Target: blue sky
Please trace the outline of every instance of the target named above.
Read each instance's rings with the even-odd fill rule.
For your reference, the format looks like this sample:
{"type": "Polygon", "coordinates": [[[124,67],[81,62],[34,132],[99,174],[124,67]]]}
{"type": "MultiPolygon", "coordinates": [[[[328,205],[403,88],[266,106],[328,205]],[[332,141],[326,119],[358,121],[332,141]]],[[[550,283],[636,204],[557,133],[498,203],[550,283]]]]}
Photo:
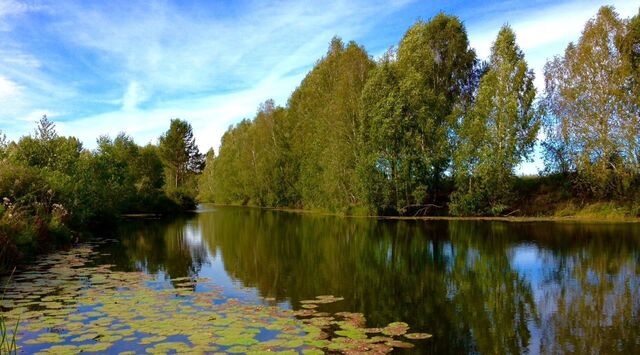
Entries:
{"type": "MultiPolygon", "coordinates": [[[[102,134],[114,135],[122,131],[134,137],[139,144],[154,142],[167,127],[171,118],[179,117],[192,123],[200,150],[218,147],[220,138],[229,125],[254,114],[260,102],[270,98],[282,105],[313,65],[326,51],[330,40],[334,35],[361,43],[373,57],[379,56],[390,46],[397,44],[405,31],[418,19],[427,19],[440,11],[459,16],[465,23],[472,44],[481,58],[485,58],[501,24],[508,23],[516,30],[517,39],[537,77],[539,91],[543,89],[542,68],[546,59],[561,53],[569,42],[578,38],[585,21],[594,16],[601,5],[614,5],[623,18],[636,14],[640,5],[637,1],[426,1],[396,0],[389,1],[357,0],[333,1],[68,1],[0,0],[0,128],[11,140],[32,132],[37,119],[46,112],[62,134],[78,136],[89,149],[95,147],[95,139],[102,134]]],[[[536,173],[542,162],[538,158],[519,167],[519,173],[536,173]]]]}

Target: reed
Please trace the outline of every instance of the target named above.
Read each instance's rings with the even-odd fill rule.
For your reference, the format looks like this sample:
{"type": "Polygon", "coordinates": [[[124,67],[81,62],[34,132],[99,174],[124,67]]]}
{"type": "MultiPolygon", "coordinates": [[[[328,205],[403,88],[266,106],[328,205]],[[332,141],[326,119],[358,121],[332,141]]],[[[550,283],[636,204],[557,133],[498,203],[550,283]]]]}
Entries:
{"type": "MultiPolygon", "coordinates": [[[[4,311],[0,311],[0,354],[17,354],[17,348],[16,339],[18,328],[20,321],[19,317],[16,321],[16,325],[10,328],[8,324],[4,315],[4,311]]],[[[2,294],[0,297],[0,303],[3,301],[8,287],[15,271],[15,267],[6,282],[3,288],[2,294]]]]}

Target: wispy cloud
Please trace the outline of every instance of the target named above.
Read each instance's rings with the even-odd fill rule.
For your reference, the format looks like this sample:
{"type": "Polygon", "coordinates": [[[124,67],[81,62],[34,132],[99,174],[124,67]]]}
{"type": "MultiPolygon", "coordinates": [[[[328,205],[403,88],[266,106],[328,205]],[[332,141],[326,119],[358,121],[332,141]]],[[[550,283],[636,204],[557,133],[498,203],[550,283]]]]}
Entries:
{"type": "MultiPolygon", "coordinates": [[[[559,4],[543,1],[539,6],[507,1],[479,5],[466,2],[448,2],[338,0],[302,2],[296,1],[246,1],[190,3],[174,1],[121,1],[97,2],[0,0],[0,127],[12,138],[30,132],[38,115],[50,112],[62,133],[77,136],[89,147],[95,146],[95,138],[101,134],[116,134],[123,130],[141,143],[154,141],[168,125],[171,118],[179,117],[190,121],[194,127],[197,141],[203,150],[218,146],[220,138],[229,125],[254,114],[259,103],[271,97],[282,105],[316,60],[324,54],[332,36],[339,35],[347,40],[356,39],[375,54],[397,43],[406,29],[418,18],[428,19],[440,9],[461,17],[467,25],[472,44],[481,56],[486,56],[500,26],[507,22],[511,23],[532,67],[536,70],[538,87],[541,82],[541,68],[547,58],[562,51],[568,41],[576,39],[586,20],[595,14],[600,4],[592,1],[572,1],[559,4]]],[[[613,1],[616,7],[625,17],[637,10],[637,5],[630,1],[613,1]]]]}
{"type": "Polygon", "coordinates": [[[17,95],[19,95],[20,89],[18,85],[12,81],[4,77],[0,76],[0,100],[6,100],[11,98],[17,95]]]}
{"type": "Polygon", "coordinates": [[[480,57],[485,58],[489,56],[491,46],[501,26],[508,23],[515,31],[518,45],[522,48],[530,67],[536,72],[536,85],[540,91],[544,88],[543,75],[543,67],[547,60],[556,55],[562,54],[568,43],[578,39],[587,21],[596,15],[599,8],[604,5],[611,4],[622,17],[630,17],[637,13],[640,6],[637,1],[625,0],[603,3],[598,1],[582,0],[574,0],[567,2],[562,2],[539,8],[514,9],[494,14],[490,19],[483,18],[481,22],[468,19],[468,29],[471,43],[480,57]]]}
{"type": "MultiPolygon", "coordinates": [[[[15,24],[12,40],[15,45],[8,49],[0,45],[0,51],[11,50],[21,63],[0,62],[0,72],[26,88],[33,107],[48,107],[56,111],[70,113],[59,117],[59,126],[68,133],[80,136],[90,147],[98,134],[121,130],[143,139],[158,135],[167,127],[169,118],[179,116],[192,122],[193,126],[210,132],[196,132],[203,149],[216,145],[220,137],[229,124],[253,113],[260,102],[272,97],[282,104],[301,79],[302,72],[310,67],[325,51],[331,37],[337,33],[348,39],[368,33],[382,15],[389,16],[409,2],[332,1],[315,3],[250,1],[214,5],[204,9],[171,2],[118,2],[114,3],[58,2],[45,4],[44,31],[33,25],[15,24]],[[24,46],[17,44],[28,35],[40,40],[45,51],[34,57],[36,45],[24,46]]],[[[16,118],[0,114],[0,122],[7,122],[16,118]]],[[[23,107],[21,115],[29,115],[33,110],[23,107]]]]}

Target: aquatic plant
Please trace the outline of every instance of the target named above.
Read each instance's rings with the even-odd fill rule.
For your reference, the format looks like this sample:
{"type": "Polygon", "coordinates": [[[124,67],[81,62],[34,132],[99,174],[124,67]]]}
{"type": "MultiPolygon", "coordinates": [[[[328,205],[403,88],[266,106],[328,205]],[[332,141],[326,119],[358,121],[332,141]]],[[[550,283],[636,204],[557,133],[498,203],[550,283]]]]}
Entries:
{"type": "Polygon", "coordinates": [[[297,352],[308,354],[319,354],[325,351],[347,353],[358,352],[387,353],[396,348],[414,347],[413,340],[427,338],[429,335],[407,335],[402,341],[399,337],[407,333],[409,327],[406,323],[394,322],[382,328],[366,328],[366,318],[362,313],[340,312],[332,314],[321,311],[323,305],[341,301],[342,297],[323,295],[302,302],[299,309],[284,309],[263,298],[257,302],[225,297],[220,286],[210,279],[194,277],[175,278],[168,281],[140,272],[124,272],[111,270],[113,265],[93,265],[91,259],[98,253],[92,244],[83,244],[76,248],[44,257],[34,266],[16,275],[15,281],[7,290],[2,306],[8,310],[4,315],[12,326],[21,318],[20,332],[14,332],[13,343],[26,352],[41,353],[115,352],[126,351],[156,353],[179,352],[204,352],[221,351],[226,353],[297,352]]]}
{"type": "MultiPolygon", "coordinates": [[[[19,316],[16,321],[14,326],[10,327],[5,320],[4,312],[0,309],[0,354],[6,354],[17,353],[16,337],[19,324],[19,316]]],[[[4,296],[7,288],[11,279],[11,275],[7,280],[3,289],[2,297],[0,295],[0,304],[4,300],[4,296]]],[[[12,276],[15,271],[15,267],[11,274],[12,276]]]]}

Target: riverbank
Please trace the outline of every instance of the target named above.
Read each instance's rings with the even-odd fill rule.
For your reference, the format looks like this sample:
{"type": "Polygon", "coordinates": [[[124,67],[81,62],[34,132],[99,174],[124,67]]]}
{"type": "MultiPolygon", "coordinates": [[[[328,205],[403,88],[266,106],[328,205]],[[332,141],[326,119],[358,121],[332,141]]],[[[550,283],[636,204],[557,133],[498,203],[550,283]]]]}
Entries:
{"type": "Polygon", "coordinates": [[[578,207],[570,202],[566,202],[548,210],[549,214],[496,216],[453,216],[449,215],[435,216],[422,215],[404,216],[375,215],[364,213],[362,208],[358,208],[345,212],[335,212],[318,209],[308,209],[277,207],[264,207],[251,205],[205,203],[210,206],[252,208],[267,210],[308,214],[357,218],[370,218],[392,220],[465,220],[519,222],[582,222],[605,223],[640,223],[640,216],[634,215],[631,209],[622,205],[611,202],[595,202],[578,207]]]}

